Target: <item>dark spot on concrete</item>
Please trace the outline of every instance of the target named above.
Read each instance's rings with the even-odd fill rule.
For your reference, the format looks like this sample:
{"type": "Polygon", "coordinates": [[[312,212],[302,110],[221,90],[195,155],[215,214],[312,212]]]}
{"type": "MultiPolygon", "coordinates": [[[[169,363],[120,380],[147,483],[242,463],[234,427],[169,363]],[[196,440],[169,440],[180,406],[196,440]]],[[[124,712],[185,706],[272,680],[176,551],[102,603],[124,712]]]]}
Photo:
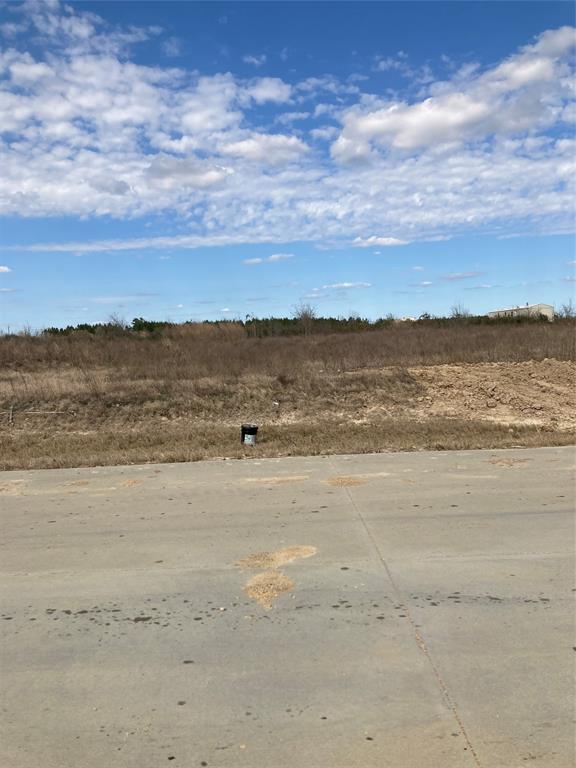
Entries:
{"type": "Polygon", "coordinates": [[[185,705],[186,703],[186,701],[179,701],[176,703],[180,706],[185,705]]]}
{"type": "Polygon", "coordinates": [[[373,741],[373,737],[371,737],[367,736],[366,739],[366,740],[371,741],[373,741]]]}
{"type": "Polygon", "coordinates": [[[340,568],[342,569],[341,570],[345,571],[350,569],[348,568],[350,567],[344,566],[340,568]]]}
{"type": "Polygon", "coordinates": [[[196,663],[192,660],[183,660],[182,664],[191,664],[196,663]]]}
{"type": "Polygon", "coordinates": [[[146,622],[151,620],[153,618],[150,616],[137,616],[132,619],[132,621],[136,623],[139,622],[146,622]]]}

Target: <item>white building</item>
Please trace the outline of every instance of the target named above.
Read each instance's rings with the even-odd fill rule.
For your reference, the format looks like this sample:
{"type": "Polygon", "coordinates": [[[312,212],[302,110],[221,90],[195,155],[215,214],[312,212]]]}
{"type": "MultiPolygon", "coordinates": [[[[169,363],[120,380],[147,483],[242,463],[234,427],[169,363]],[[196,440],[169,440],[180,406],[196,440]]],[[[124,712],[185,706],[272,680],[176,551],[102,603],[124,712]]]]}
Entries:
{"type": "Polygon", "coordinates": [[[488,313],[488,317],[492,318],[513,317],[529,316],[534,317],[541,315],[545,316],[551,323],[554,319],[554,308],[552,305],[544,304],[535,304],[531,305],[527,304],[524,306],[518,306],[511,308],[495,310],[488,313]]]}

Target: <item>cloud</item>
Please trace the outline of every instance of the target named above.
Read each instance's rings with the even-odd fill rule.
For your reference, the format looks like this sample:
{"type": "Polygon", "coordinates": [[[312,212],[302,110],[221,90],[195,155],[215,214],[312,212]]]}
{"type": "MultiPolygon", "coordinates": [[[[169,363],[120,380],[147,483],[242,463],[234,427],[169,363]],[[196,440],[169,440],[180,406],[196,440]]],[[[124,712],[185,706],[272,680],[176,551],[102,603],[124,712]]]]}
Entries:
{"type": "Polygon", "coordinates": [[[356,237],[352,244],[355,247],[370,247],[379,246],[390,247],[404,245],[408,244],[408,241],[393,237],[383,237],[374,235],[367,238],[356,237]]]}
{"type": "Polygon", "coordinates": [[[243,263],[247,265],[255,265],[265,263],[275,263],[286,260],[292,259],[294,256],[293,254],[285,253],[275,253],[265,258],[257,257],[243,260],[243,263]]]}
{"type": "Polygon", "coordinates": [[[369,288],[373,284],[366,282],[340,282],[342,283],[337,283],[325,285],[322,286],[322,290],[342,290],[364,288],[369,288]]]}
{"type": "Polygon", "coordinates": [[[307,119],[311,116],[311,112],[287,112],[279,115],[275,118],[275,122],[283,124],[288,125],[294,122],[307,119]]]}
{"type": "Polygon", "coordinates": [[[182,188],[183,187],[204,189],[221,183],[231,171],[224,167],[216,166],[193,157],[182,159],[168,156],[158,155],[146,169],[145,174],[152,184],[162,189],[182,188]]]}
{"type": "Polygon", "coordinates": [[[570,115],[574,106],[569,55],[573,29],[547,30],[534,41],[494,65],[451,68],[448,79],[423,86],[414,80],[393,98],[331,75],[287,83],[279,78],[246,78],[232,72],[209,73],[163,65],[145,66],[132,53],[133,45],[158,37],[158,48],[172,40],[157,28],[114,26],[79,6],[27,2],[18,6],[7,30],[9,45],[0,55],[0,129],[4,146],[0,179],[0,214],[22,218],[75,217],[92,220],[119,219],[158,222],[164,214],[174,228],[159,236],[79,242],[33,243],[8,249],[53,252],[96,252],[305,241],[375,249],[473,234],[542,234],[573,230],[572,184],[575,146],[570,115]]]}
{"type": "Polygon", "coordinates": [[[10,267],[3,265],[1,266],[0,267],[0,273],[8,273],[12,271],[10,267]]]}
{"type": "Polygon", "coordinates": [[[573,28],[564,27],[543,33],[535,44],[526,46],[500,64],[479,74],[473,72],[468,79],[432,83],[427,98],[417,102],[383,101],[375,108],[353,107],[342,114],[343,131],[332,147],[334,159],[345,162],[367,159],[378,146],[410,151],[425,147],[479,139],[493,134],[510,135],[552,124],[558,119],[558,100],[570,99],[568,57],[575,41],[573,28]]]}
{"type": "Polygon", "coordinates": [[[265,54],[259,55],[244,55],[242,58],[243,62],[250,64],[258,68],[262,66],[266,62],[267,58],[265,54]]]}
{"type": "Polygon", "coordinates": [[[182,41],[175,37],[171,37],[163,41],[162,45],[162,49],[165,55],[171,58],[180,56],[182,53],[182,41]]]}
{"type": "Polygon", "coordinates": [[[225,155],[230,155],[256,162],[261,162],[272,165],[283,164],[297,159],[304,153],[308,151],[308,147],[297,137],[278,134],[256,134],[249,138],[228,144],[221,145],[220,152],[225,155]]]}
{"type": "Polygon", "coordinates": [[[448,281],[458,281],[462,280],[471,279],[480,276],[483,272],[475,271],[471,271],[467,272],[459,272],[447,274],[442,276],[442,279],[448,281]]]}
{"type": "Polygon", "coordinates": [[[125,26],[111,25],[95,13],[70,7],[55,0],[25,0],[21,4],[11,6],[11,12],[22,16],[20,23],[9,23],[1,25],[0,31],[9,38],[14,38],[21,34],[25,34],[36,42],[62,49],[71,54],[75,54],[98,51],[102,53],[124,54],[132,45],[143,42],[161,34],[163,29],[154,25],[145,27],[133,25],[125,26]]]}
{"type": "Polygon", "coordinates": [[[258,104],[262,104],[268,102],[283,103],[289,101],[292,93],[292,86],[286,83],[279,78],[269,77],[260,78],[252,82],[249,86],[245,88],[245,94],[258,104]]]}
{"type": "Polygon", "coordinates": [[[411,271],[418,271],[416,272],[424,271],[424,267],[420,266],[413,266],[411,269],[411,271]]]}
{"type": "Polygon", "coordinates": [[[561,279],[565,282],[568,282],[573,283],[571,282],[576,282],[576,277],[574,276],[566,276],[561,279]]]}
{"type": "Polygon", "coordinates": [[[420,282],[412,284],[411,283],[412,287],[429,287],[434,284],[433,283],[432,281],[420,281],[420,282]]]}
{"type": "Polygon", "coordinates": [[[17,290],[13,288],[0,288],[0,292],[5,293],[9,293],[14,292],[17,290]]]}
{"type": "Polygon", "coordinates": [[[144,299],[155,297],[159,295],[158,293],[148,293],[144,292],[142,293],[138,293],[126,295],[114,296],[93,297],[88,300],[90,303],[100,305],[106,305],[127,304],[140,303],[144,299]]]}
{"type": "Polygon", "coordinates": [[[272,263],[290,259],[294,257],[294,254],[288,253],[275,253],[268,257],[265,261],[272,263]]]}

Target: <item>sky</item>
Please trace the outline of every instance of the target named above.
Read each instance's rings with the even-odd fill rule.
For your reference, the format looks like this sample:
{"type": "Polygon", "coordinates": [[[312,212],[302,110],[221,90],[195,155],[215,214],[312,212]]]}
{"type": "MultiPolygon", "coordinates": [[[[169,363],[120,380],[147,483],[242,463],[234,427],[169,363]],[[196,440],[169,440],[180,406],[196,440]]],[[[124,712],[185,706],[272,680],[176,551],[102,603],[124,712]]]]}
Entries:
{"type": "Polygon", "coordinates": [[[0,329],[5,331],[140,317],[175,321],[292,315],[304,303],[323,316],[399,317],[449,313],[456,304],[475,313],[526,303],[566,304],[575,290],[574,205],[576,100],[574,82],[575,11],[571,1],[415,2],[68,2],[28,0],[0,4],[0,329]]]}

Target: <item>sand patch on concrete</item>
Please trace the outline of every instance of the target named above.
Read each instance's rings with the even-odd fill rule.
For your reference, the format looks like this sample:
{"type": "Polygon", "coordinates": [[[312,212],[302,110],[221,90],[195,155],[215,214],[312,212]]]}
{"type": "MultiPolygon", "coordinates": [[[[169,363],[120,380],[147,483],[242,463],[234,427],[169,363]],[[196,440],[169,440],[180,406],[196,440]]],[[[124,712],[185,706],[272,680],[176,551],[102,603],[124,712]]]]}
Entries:
{"type": "Polygon", "coordinates": [[[366,479],[362,476],[334,476],[326,480],[327,484],[337,487],[349,487],[358,486],[362,485],[366,483],[366,479]]]}
{"type": "Polygon", "coordinates": [[[283,484],[306,481],[310,478],[306,475],[299,475],[295,476],[278,476],[258,478],[245,478],[240,482],[251,484],[283,484]]]}
{"type": "Polygon", "coordinates": [[[249,597],[256,601],[263,607],[267,609],[271,609],[277,597],[281,594],[292,590],[295,583],[281,572],[276,570],[270,570],[255,575],[247,582],[243,589],[249,597]]]}
{"type": "Polygon", "coordinates": [[[23,490],[23,481],[11,481],[13,482],[0,483],[0,494],[15,495],[20,495],[23,490]]]}
{"type": "Polygon", "coordinates": [[[264,569],[275,569],[300,558],[307,558],[316,554],[317,550],[314,546],[292,546],[272,552],[265,552],[255,553],[237,562],[236,565],[242,568],[255,570],[264,569]]]}
{"type": "Polygon", "coordinates": [[[532,460],[528,459],[506,458],[493,458],[488,460],[488,464],[489,463],[496,466],[500,466],[510,468],[524,467],[528,463],[532,460]]]}
{"type": "Polygon", "coordinates": [[[255,553],[237,562],[236,565],[247,570],[262,570],[262,572],[254,575],[248,580],[243,589],[248,595],[266,609],[271,609],[277,597],[284,592],[291,591],[295,583],[285,575],[279,568],[296,560],[311,557],[317,553],[316,547],[301,545],[284,548],[276,551],[255,553]]]}

